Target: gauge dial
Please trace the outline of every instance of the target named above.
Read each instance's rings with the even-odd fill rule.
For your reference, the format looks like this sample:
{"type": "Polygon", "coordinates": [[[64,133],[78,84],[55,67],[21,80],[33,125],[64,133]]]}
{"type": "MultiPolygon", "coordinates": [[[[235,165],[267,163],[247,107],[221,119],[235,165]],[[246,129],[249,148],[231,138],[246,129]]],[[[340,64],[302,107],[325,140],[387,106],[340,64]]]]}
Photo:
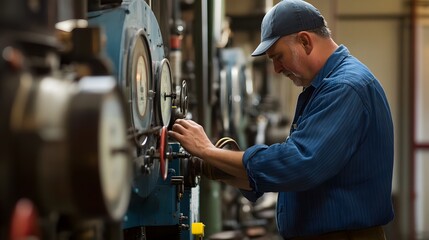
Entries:
{"type": "Polygon", "coordinates": [[[126,127],[122,101],[114,78],[105,76],[85,77],[78,82],[78,92],[72,95],[67,109],[66,124],[68,150],[65,163],[70,168],[68,176],[72,179],[72,189],[72,193],[79,193],[74,196],[77,207],[82,214],[96,216],[102,214],[116,221],[122,218],[127,209],[131,190],[132,163],[128,144],[126,127]],[[90,194],[91,198],[87,199],[90,194]]]}
{"type": "Polygon", "coordinates": [[[99,133],[100,145],[100,176],[102,189],[108,209],[111,209],[111,214],[114,219],[120,219],[125,210],[126,210],[129,190],[123,187],[129,185],[130,183],[129,177],[131,173],[130,164],[127,153],[127,145],[126,128],[120,103],[114,95],[105,96],[105,100],[102,104],[101,109],[100,129],[99,133]]]}
{"type": "MultiPolygon", "coordinates": [[[[127,74],[127,85],[129,88],[127,93],[132,117],[131,120],[132,127],[135,132],[145,132],[151,127],[153,102],[152,91],[152,62],[150,53],[145,36],[136,33],[132,39],[130,50],[130,57],[128,62],[129,70],[127,74]]],[[[137,139],[137,145],[143,146],[147,140],[146,136],[142,136],[137,139]]]]}
{"type": "MultiPolygon", "coordinates": [[[[156,98],[155,74],[159,73],[153,71],[155,62],[159,62],[161,53],[157,49],[153,47],[155,34],[151,31],[147,32],[148,28],[140,28],[140,26],[127,28],[125,32],[127,34],[124,39],[129,50],[126,65],[126,81],[124,85],[127,89],[126,96],[128,102],[131,124],[130,129],[134,134],[133,160],[134,164],[133,170],[132,188],[135,193],[144,198],[148,196],[155,187],[159,176],[159,161],[152,161],[147,158],[147,151],[156,145],[157,138],[156,134],[152,134],[152,129],[155,125],[156,109],[154,109],[156,98]]],[[[146,16],[146,12],[141,14],[146,16]]]]}
{"type": "Polygon", "coordinates": [[[145,115],[147,106],[148,90],[148,65],[147,61],[142,56],[138,56],[138,57],[135,76],[136,96],[136,103],[139,115],[142,119],[145,115]]]}
{"type": "Polygon", "coordinates": [[[171,118],[172,104],[172,83],[171,70],[170,65],[167,59],[163,59],[160,64],[159,68],[158,81],[158,94],[159,110],[159,117],[161,121],[160,123],[164,126],[168,126],[171,118]]]}
{"type": "Polygon", "coordinates": [[[16,139],[18,146],[31,146],[31,150],[24,154],[18,154],[18,162],[22,162],[27,168],[36,173],[22,183],[28,186],[34,175],[37,189],[38,203],[43,209],[49,209],[55,212],[67,214],[72,210],[75,216],[86,216],[91,218],[100,217],[111,220],[118,221],[124,216],[128,206],[131,189],[131,156],[129,152],[123,102],[117,86],[116,79],[110,76],[86,76],[76,82],[48,77],[39,80],[38,86],[31,89],[31,95],[34,99],[29,108],[21,108],[27,110],[24,115],[29,122],[38,124],[31,125],[31,132],[23,127],[27,134],[16,139]],[[36,157],[35,165],[29,165],[28,161],[29,157],[36,157]]]}

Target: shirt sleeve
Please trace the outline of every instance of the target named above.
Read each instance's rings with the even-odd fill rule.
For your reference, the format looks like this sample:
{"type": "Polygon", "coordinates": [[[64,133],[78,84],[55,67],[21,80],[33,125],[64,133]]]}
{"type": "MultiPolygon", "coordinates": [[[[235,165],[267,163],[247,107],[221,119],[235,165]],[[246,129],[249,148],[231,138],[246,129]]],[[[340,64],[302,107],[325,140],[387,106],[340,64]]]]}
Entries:
{"type": "Polygon", "coordinates": [[[314,187],[335,175],[345,166],[360,144],[364,139],[368,122],[368,111],[362,99],[352,86],[345,84],[328,84],[315,90],[312,98],[304,111],[302,116],[298,119],[296,128],[285,142],[271,145],[272,146],[258,145],[248,148],[243,155],[243,164],[246,169],[249,179],[249,183],[255,193],[268,192],[303,191],[314,187]]]}

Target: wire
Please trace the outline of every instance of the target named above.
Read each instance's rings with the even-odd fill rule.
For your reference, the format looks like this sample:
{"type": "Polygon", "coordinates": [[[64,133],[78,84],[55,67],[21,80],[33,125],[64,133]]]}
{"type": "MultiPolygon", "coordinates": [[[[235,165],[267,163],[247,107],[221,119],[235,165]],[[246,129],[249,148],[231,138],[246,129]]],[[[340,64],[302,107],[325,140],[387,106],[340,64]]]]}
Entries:
{"type": "Polygon", "coordinates": [[[219,148],[223,148],[229,145],[229,146],[232,150],[239,151],[240,149],[240,148],[237,142],[233,139],[229,137],[222,137],[216,142],[215,147],[219,148]]]}

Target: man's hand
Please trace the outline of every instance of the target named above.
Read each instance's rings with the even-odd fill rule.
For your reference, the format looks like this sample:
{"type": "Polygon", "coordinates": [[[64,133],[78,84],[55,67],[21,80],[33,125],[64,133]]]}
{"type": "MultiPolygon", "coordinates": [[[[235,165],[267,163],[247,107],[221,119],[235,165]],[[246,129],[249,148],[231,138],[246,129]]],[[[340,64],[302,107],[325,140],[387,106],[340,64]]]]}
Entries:
{"type": "Polygon", "coordinates": [[[175,121],[171,131],[169,131],[169,135],[175,139],[180,143],[182,147],[186,149],[190,154],[198,157],[204,159],[204,152],[211,148],[215,148],[215,147],[210,140],[206,134],[202,126],[191,120],[179,119],[175,121]]]}
{"type": "Polygon", "coordinates": [[[249,190],[249,186],[247,174],[242,163],[243,151],[234,151],[218,148],[212,143],[204,131],[203,127],[191,120],[178,119],[174,124],[171,131],[169,131],[169,135],[178,141],[184,149],[185,149],[192,155],[203,159],[203,173],[210,178],[219,179],[219,180],[236,187],[249,190]]]}

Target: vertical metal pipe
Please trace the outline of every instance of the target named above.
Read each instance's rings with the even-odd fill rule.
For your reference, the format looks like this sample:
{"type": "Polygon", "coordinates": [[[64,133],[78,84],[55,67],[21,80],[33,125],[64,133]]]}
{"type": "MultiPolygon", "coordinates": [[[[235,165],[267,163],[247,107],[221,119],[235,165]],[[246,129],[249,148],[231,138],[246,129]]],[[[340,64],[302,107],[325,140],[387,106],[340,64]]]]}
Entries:
{"type": "MultiPolygon", "coordinates": [[[[215,0],[202,0],[198,1],[195,1],[194,10],[194,32],[194,36],[193,40],[195,48],[195,92],[197,99],[197,104],[196,121],[200,123],[205,129],[208,136],[212,138],[211,125],[211,108],[209,91],[210,87],[209,70],[210,72],[209,63],[210,56],[213,56],[212,51],[213,44],[211,32],[213,28],[210,17],[213,13],[209,10],[215,0]]],[[[201,202],[200,206],[201,220],[206,225],[205,234],[208,236],[221,230],[221,215],[220,192],[220,184],[216,182],[203,178],[201,188],[201,202]]]]}
{"type": "MultiPolygon", "coordinates": [[[[193,40],[195,48],[195,65],[196,83],[195,81],[196,89],[197,101],[198,103],[196,120],[204,127],[206,131],[210,131],[210,124],[211,120],[210,113],[210,104],[208,100],[209,96],[208,94],[209,86],[209,66],[208,62],[209,56],[209,37],[208,7],[207,0],[203,0],[199,1],[195,1],[195,17],[194,21],[195,25],[195,32],[193,40]]],[[[207,132],[208,136],[211,136],[211,132],[207,132]]]]}
{"type": "Polygon", "coordinates": [[[410,203],[409,228],[409,239],[414,240],[416,236],[415,217],[416,216],[415,211],[416,211],[415,206],[415,172],[416,150],[417,152],[416,143],[416,138],[415,134],[416,128],[416,100],[415,96],[417,63],[416,65],[417,47],[416,43],[417,39],[417,0],[410,0],[410,61],[409,80],[410,84],[409,88],[410,94],[409,92],[410,116],[410,134],[409,132],[410,140],[410,157],[409,174],[410,198],[409,205],[410,203]]]}

